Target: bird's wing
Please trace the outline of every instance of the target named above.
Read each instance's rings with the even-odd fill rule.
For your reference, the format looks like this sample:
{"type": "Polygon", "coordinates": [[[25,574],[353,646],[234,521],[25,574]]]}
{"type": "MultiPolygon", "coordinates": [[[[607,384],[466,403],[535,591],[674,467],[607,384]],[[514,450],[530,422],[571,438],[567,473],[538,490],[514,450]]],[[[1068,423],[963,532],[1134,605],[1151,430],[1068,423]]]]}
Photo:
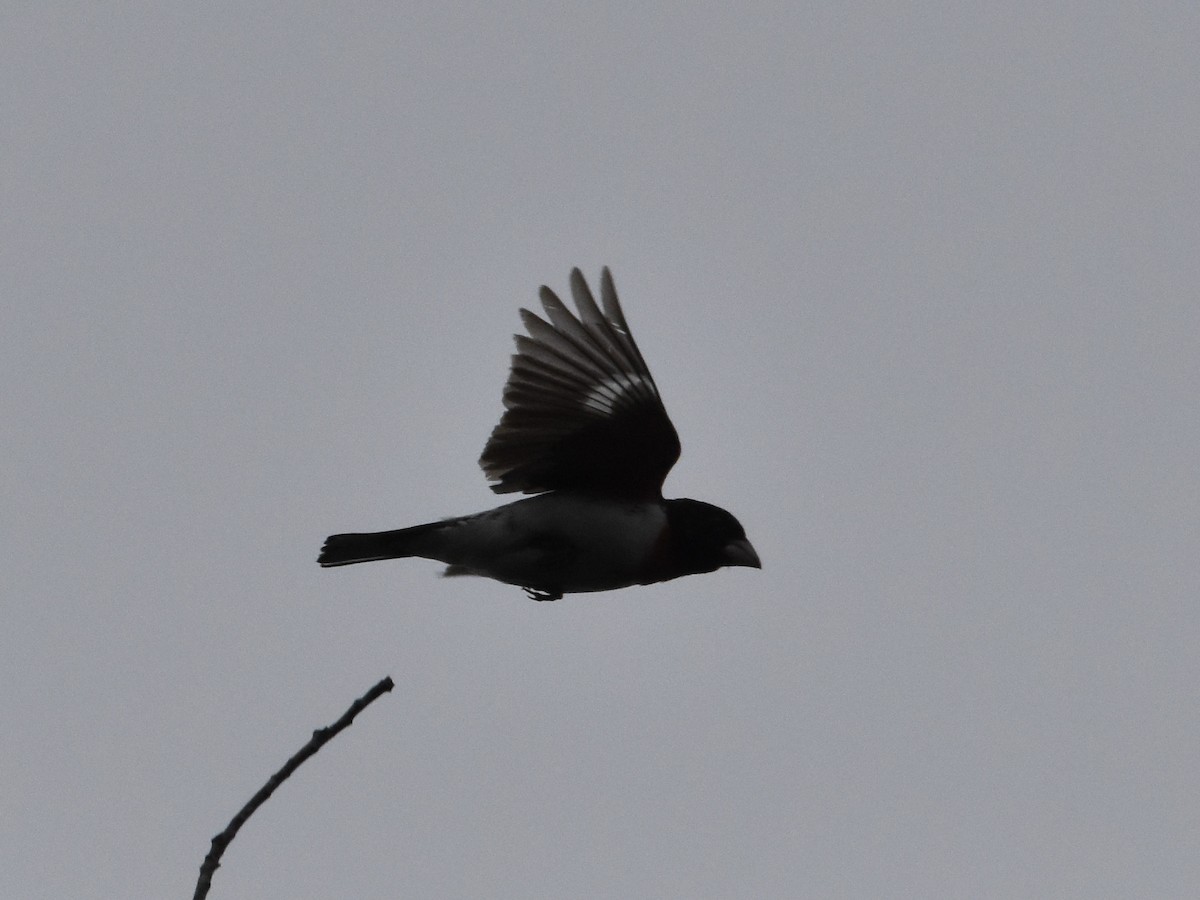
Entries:
{"type": "Polygon", "coordinates": [[[571,272],[570,285],[579,316],[572,314],[555,293],[543,285],[540,294],[546,320],[522,308],[521,317],[530,335],[515,335],[517,349],[502,399],[506,408],[479,461],[495,492],[534,492],[571,489],[634,499],[661,497],[661,485],[680,452],[679,440],[650,373],[623,317],[609,269],[602,270],[600,311],[578,267],[571,272]]]}

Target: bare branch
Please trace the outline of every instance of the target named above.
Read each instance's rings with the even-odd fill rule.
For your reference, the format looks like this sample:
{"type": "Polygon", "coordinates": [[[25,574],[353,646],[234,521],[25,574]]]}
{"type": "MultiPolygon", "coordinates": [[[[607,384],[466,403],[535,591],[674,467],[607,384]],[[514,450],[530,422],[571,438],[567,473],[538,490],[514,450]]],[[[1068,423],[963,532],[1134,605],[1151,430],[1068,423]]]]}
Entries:
{"type": "Polygon", "coordinates": [[[219,866],[221,856],[246,821],[298,767],[341,731],[351,724],[355,716],[381,695],[392,690],[395,685],[390,677],[385,677],[369,691],[354,702],[343,716],[330,726],[315,731],[309,742],[278,771],[267,782],[234,817],[226,828],[212,839],[212,846],[200,868],[200,873],[193,900],[204,900],[207,896],[213,875],[219,866]]]}

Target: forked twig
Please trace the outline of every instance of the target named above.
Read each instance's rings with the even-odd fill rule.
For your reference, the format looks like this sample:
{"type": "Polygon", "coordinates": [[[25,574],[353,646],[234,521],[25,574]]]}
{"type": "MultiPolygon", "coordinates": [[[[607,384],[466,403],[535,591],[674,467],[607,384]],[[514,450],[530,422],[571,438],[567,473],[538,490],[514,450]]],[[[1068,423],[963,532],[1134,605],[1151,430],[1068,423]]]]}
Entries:
{"type": "Polygon", "coordinates": [[[212,845],[200,868],[200,872],[193,900],[204,900],[207,896],[213,875],[219,866],[221,856],[246,821],[298,767],[341,731],[351,724],[355,716],[381,695],[392,690],[395,685],[390,677],[385,677],[365,694],[354,702],[342,717],[330,726],[314,731],[312,738],[277,772],[266,783],[234,817],[226,828],[212,839],[212,845]]]}

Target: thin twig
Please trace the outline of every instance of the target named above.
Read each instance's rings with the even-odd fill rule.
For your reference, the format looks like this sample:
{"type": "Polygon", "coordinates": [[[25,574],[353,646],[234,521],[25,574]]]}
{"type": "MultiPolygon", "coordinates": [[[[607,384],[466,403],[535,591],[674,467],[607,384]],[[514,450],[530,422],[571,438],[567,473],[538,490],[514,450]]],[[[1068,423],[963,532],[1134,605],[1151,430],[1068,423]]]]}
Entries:
{"type": "Polygon", "coordinates": [[[268,781],[235,816],[224,830],[213,838],[211,848],[202,864],[193,900],[204,900],[208,893],[213,875],[219,866],[221,856],[246,821],[298,767],[341,731],[350,725],[357,714],[381,695],[392,690],[394,683],[390,677],[385,677],[369,691],[354,702],[343,716],[330,726],[315,731],[310,741],[277,772],[268,781]]]}

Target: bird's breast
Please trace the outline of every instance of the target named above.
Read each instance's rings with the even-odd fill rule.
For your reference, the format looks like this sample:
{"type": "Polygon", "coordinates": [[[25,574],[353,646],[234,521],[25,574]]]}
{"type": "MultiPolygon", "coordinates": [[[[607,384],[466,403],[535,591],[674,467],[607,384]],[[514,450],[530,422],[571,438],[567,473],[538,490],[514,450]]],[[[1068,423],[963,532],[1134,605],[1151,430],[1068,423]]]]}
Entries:
{"type": "Polygon", "coordinates": [[[667,518],[660,502],[629,502],[561,492],[534,496],[476,516],[462,535],[472,547],[471,560],[464,560],[474,571],[509,583],[549,589],[567,593],[606,590],[640,583],[656,553],[660,551],[667,518]]]}

